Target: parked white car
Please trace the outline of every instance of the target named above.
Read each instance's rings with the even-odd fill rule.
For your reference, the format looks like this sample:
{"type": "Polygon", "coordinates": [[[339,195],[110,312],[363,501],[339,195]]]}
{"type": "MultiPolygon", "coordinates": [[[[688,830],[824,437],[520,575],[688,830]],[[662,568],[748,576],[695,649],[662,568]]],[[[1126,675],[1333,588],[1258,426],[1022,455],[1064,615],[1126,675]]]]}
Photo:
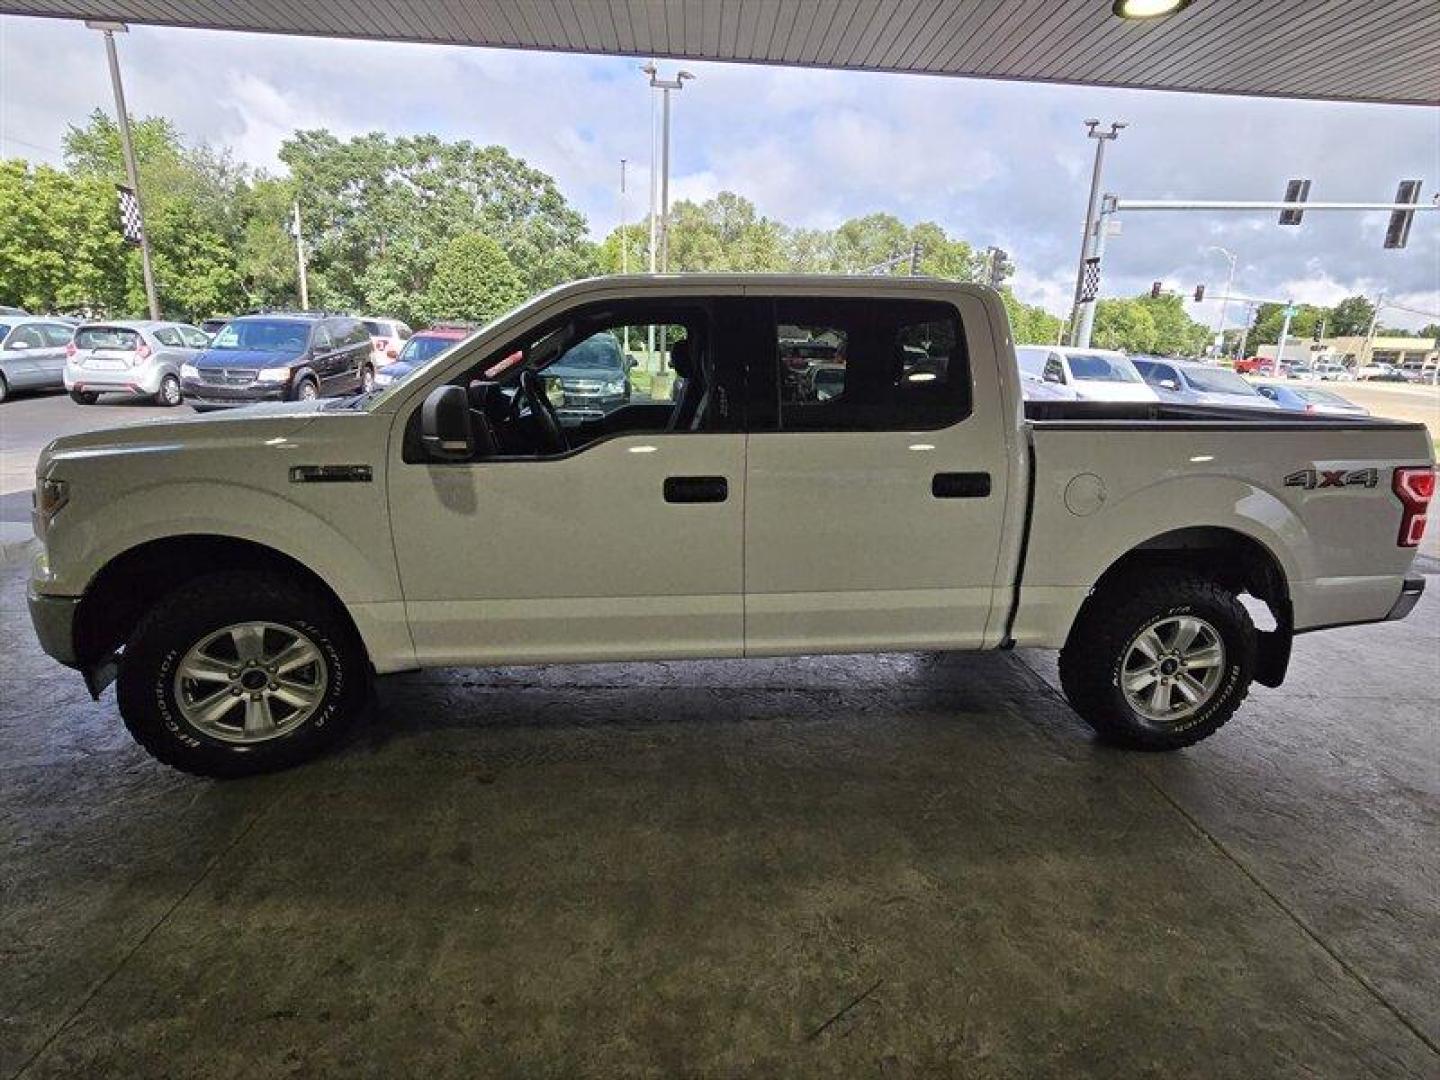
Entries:
{"type": "Polygon", "coordinates": [[[405,323],[395,319],[363,317],[362,321],[371,338],[373,366],[377,371],[396,360],[405,343],[412,335],[412,329],[405,323]]]}
{"type": "Polygon", "coordinates": [[[160,321],[120,321],[87,323],[77,327],[65,354],[64,384],[72,400],[81,405],[95,405],[101,393],[121,393],[151,396],[159,405],[176,406],[182,403],[181,368],[208,346],[210,338],[203,330],[190,324],[160,321]]]}
{"type": "MultiPolygon", "coordinates": [[[[1045,377],[1051,351],[1049,346],[1018,345],[1015,349],[1023,396],[1027,401],[1038,400],[1074,401],[1078,396],[1073,388],[1053,378],[1047,381],[1045,377]]],[[[1063,373],[1063,367],[1051,367],[1052,374],[1063,373]]]]}
{"type": "Polygon", "coordinates": [[[1113,350],[1056,346],[1019,345],[1015,348],[1023,372],[1032,373],[1038,368],[1041,380],[1048,384],[1064,387],[1073,392],[1075,400],[1115,402],[1157,402],[1159,398],[1124,354],[1113,350]]]}
{"type": "Polygon", "coordinates": [[[1003,303],[992,289],[925,279],[681,274],[593,279],[555,288],[431,359],[386,390],[348,398],[277,403],[206,417],[59,437],[40,455],[34,517],[43,548],[30,577],[30,615],[44,650],[82,673],[96,696],[115,677],[119,710],[131,733],[160,760],[197,774],[232,775],[291,765],[330,745],[363,708],[372,675],[440,666],[1024,647],[1059,648],[1061,685],[1079,714],[1111,742],[1148,749],[1182,748],[1218,730],[1256,683],[1282,682],[1294,633],[1405,616],[1424,587],[1411,568],[1434,484],[1431,440],[1423,424],[1263,412],[1196,419],[1193,408],[1160,403],[1024,402],[1003,303]],[[599,334],[647,341],[652,330],[685,380],[672,401],[639,400],[565,423],[546,376],[599,334]],[[843,377],[819,389],[787,377],[779,342],[826,342],[843,377]],[[1257,630],[1240,596],[1266,604],[1274,629],[1257,630]]]}

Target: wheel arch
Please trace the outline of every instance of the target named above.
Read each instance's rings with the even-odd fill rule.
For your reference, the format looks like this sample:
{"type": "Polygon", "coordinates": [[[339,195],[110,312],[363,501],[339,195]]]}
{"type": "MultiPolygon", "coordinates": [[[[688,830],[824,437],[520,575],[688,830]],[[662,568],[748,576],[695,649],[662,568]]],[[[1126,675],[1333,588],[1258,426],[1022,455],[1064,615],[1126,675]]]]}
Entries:
{"type": "Polygon", "coordinates": [[[103,666],[128,639],[144,613],[166,593],[207,574],[228,570],[252,570],[287,575],[326,600],[353,633],[355,643],[368,663],[370,659],[365,640],[345,603],[324,578],[294,557],[262,543],[231,536],[198,533],[170,536],[143,542],[116,555],[96,573],[85,590],[76,613],[72,632],[75,654],[83,670],[103,666]]]}
{"type": "Polygon", "coordinates": [[[1256,680],[1267,686],[1280,686],[1288,666],[1293,630],[1293,611],[1287,576],[1282,562],[1266,542],[1230,526],[1187,526],[1163,532],[1137,544],[1116,559],[1101,573],[1072,625],[1071,634],[1080,624],[1085,611],[1134,576],[1174,568],[1198,573],[1239,593],[1245,593],[1264,603],[1276,623],[1273,630],[1257,630],[1259,653],[1256,680]]]}

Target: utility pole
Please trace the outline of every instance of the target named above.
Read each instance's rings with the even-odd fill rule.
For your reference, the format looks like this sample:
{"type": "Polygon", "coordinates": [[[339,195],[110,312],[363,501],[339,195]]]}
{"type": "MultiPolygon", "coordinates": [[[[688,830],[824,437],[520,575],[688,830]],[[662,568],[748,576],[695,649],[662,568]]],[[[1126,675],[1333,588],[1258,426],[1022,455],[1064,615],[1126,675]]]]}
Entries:
{"type": "Polygon", "coordinates": [[[621,157],[620,162],[619,226],[619,232],[621,240],[622,273],[628,274],[628,240],[626,232],[626,173],[627,159],[621,157]]]}
{"type": "Polygon", "coordinates": [[[141,192],[115,42],[114,33],[128,33],[128,26],[121,22],[86,21],[87,28],[99,30],[103,33],[116,108],[119,135],[128,184],[133,192],[140,229],[140,245],[143,277],[150,319],[158,321],[161,317],[152,265],[149,235],[144,223],[143,197],[141,192]]]}
{"type": "Polygon", "coordinates": [[[1373,360],[1374,339],[1377,333],[1379,313],[1384,304],[1385,294],[1383,290],[1378,294],[1372,314],[1361,355],[1357,357],[1356,372],[1357,378],[1361,367],[1369,365],[1373,360]]]}
{"type": "Polygon", "coordinates": [[[1278,375],[1283,361],[1284,352],[1288,337],[1294,310],[1294,303],[1287,301],[1284,313],[1282,328],[1279,338],[1276,356],[1272,366],[1271,376],[1278,375]]]}
{"type": "MultiPolygon", "coordinates": [[[[1098,269],[1101,262],[1113,214],[1113,196],[1107,196],[1095,224],[1091,258],[1098,269]]],[[[1087,302],[1081,303],[1078,308],[1079,321],[1074,334],[1072,344],[1080,348],[1089,348],[1098,302],[1098,297],[1093,297],[1087,302]]],[[[1082,261],[1082,279],[1084,265],[1082,261]]]]}
{"type": "MultiPolygon", "coordinates": [[[[1081,312],[1087,261],[1092,257],[1091,246],[1099,246],[1095,234],[1100,204],[1100,188],[1106,142],[1117,139],[1119,131],[1128,125],[1123,121],[1112,122],[1108,132],[1099,131],[1099,119],[1086,119],[1087,137],[1096,140],[1096,145],[1088,204],[1075,288],[1072,322],[1072,344],[1080,345],[1080,330],[1084,321],[1081,312]]],[[[1093,298],[1087,305],[1091,312],[1090,321],[1093,325],[1093,309],[1094,303],[1093,298]]]]}
{"type": "Polygon", "coordinates": [[[300,308],[304,311],[309,310],[307,269],[299,202],[298,198],[293,203],[293,213],[291,227],[296,246],[300,308]]]}

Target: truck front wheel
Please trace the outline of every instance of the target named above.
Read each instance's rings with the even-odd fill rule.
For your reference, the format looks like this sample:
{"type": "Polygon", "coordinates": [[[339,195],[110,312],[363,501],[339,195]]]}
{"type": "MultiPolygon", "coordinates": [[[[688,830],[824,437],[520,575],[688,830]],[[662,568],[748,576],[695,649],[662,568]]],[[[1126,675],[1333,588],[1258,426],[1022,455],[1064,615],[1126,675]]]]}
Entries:
{"type": "Polygon", "coordinates": [[[123,651],[117,683],[119,709],[130,733],[154,758],[181,770],[202,776],[231,777],[285,768],[315,756],[335,742],[363,707],[367,687],[365,659],[353,629],[328,599],[298,582],[276,574],[238,571],[204,576],[171,592],[144,616],[123,651]]]}
{"type": "Polygon", "coordinates": [[[1107,741],[1135,749],[1172,750],[1191,745],[1217,731],[1233,714],[1247,695],[1256,665],[1257,642],[1254,624],[1234,593],[1213,582],[1180,571],[1142,578],[1127,577],[1095,593],[1085,605],[1059,658],[1062,687],[1073,708],[1107,741]]]}

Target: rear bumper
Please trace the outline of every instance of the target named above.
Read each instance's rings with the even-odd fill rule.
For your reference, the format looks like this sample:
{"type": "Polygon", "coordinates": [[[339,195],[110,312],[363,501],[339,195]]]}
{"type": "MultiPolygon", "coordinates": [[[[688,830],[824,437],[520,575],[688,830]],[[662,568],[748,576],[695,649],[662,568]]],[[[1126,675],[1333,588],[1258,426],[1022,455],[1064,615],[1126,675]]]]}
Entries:
{"type": "Polygon", "coordinates": [[[65,666],[78,667],[79,663],[74,646],[74,621],[80,601],[79,597],[53,596],[37,593],[32,584],[27,590],[27,603],[32,624],[42,650],[65,666]]]}
{"type": "Polygon", "coordinates": [[[1423,594],[1425,587],[1425,579],[1421,577],[1407,577],[1404,581],[1401,593],[1386,616],[1384,621],[1393,621],[1405,618],[1414,608],[1423,594]]]}
{"type": "Polygon", "coordinates": [[[158,392],[162,378],[171,371],[163,368],[143,367],[93,370],[83,367],[67,365],[64,378],[66,390],[81,392],[120,392],[153,394],[158,392]]]}

